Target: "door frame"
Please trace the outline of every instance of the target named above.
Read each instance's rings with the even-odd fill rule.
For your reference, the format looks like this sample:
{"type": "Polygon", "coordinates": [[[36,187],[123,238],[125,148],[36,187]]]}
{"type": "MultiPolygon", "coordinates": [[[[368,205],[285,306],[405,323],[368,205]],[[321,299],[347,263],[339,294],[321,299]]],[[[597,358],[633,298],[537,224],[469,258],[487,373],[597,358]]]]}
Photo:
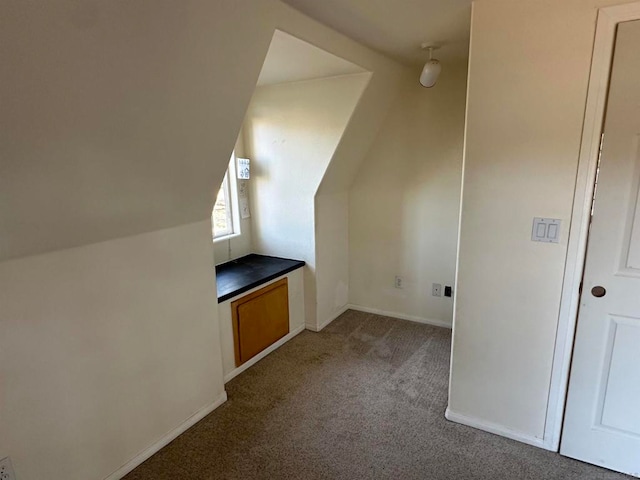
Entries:
{"type": "Polygon", "coordinates": [[[558,452],[560,443],[577,320],[581,284],[583,276],[594,187],[606,106],[617,25],[624,21],[640,20],[640,0],[632,3],[600,8],[598,12],[593,52],[583,127],[569,236],[557,330],[544,435],[544,448],[558,452]]]}

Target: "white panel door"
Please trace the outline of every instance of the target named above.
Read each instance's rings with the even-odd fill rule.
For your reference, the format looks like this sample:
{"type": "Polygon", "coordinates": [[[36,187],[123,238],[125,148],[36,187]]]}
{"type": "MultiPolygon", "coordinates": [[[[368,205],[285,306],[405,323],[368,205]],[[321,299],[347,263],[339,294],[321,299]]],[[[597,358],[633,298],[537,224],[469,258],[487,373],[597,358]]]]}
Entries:
{"type": "Polygon", "coordinates": [[[618,28],[604,132],[604,139],[585,268],[561,447],[561,454],[640,477],[640,169],[640,21],[621,23],[618,28]]]}

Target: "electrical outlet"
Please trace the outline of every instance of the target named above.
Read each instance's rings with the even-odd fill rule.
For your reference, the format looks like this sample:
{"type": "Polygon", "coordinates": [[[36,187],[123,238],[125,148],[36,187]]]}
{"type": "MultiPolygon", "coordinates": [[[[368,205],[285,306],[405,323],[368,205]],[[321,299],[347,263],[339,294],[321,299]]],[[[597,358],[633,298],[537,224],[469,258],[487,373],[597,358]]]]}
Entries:
{"type": "Polygon", "coordinates": [[[442,296],[442,285],[440,284],[435,283],[433,284],[432,285],[432,296],[434,296],[438,297],[442,296]]]}
{"type": "Polygon", "coordinates": [[[399,276],[395,276],[394,284],[395,288],[400,289],[404,288],[403,287],[403,277],[399,276]]]}
{"type": "Polygon", "coordinates": [[[16,480],[15,474],[9,457],[0,460],[0,480],[16,480]]]}

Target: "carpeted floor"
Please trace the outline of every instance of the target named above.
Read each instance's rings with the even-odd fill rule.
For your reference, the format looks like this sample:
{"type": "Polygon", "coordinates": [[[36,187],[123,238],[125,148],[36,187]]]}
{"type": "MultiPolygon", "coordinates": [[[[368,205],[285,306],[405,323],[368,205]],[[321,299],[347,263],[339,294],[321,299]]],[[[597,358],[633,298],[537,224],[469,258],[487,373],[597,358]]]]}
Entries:
{"type": "Polygon", "coordinates": [[[127,476],[127,480],[295,479],[300,480],[327,479],[506,479],[621,480],[627,477],[510,440],[447,421],[443,416],[446,407],[450,344],[450,330],[353,311],[348,311],[319,333],[304,332],[227,384],[228,401],[127,476]]]}

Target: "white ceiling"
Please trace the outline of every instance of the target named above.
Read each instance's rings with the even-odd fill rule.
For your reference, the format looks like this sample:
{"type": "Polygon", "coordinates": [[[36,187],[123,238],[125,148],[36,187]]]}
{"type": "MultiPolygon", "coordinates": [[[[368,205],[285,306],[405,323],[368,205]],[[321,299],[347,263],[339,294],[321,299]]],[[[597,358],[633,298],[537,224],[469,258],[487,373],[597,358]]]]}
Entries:
{"type": "Polygon", "coordinates": [[[276,29],[258,80],[257,85],[260,86],[334,76],[365,72],[362,68],[348,61],[336,56],[297,38],[276,29]]]}
{"type": "Polygon", "coordinates": [[[425,62],[427,55],[419,46],[424,42],[436,42],[444,45],[434,57],[447,61],[464,61],[468,56],[468,49],[470,26],[471,0],[286,0],[282,0],[293,7],[359,42],[407,64],[419,64],[425,62]]]}

